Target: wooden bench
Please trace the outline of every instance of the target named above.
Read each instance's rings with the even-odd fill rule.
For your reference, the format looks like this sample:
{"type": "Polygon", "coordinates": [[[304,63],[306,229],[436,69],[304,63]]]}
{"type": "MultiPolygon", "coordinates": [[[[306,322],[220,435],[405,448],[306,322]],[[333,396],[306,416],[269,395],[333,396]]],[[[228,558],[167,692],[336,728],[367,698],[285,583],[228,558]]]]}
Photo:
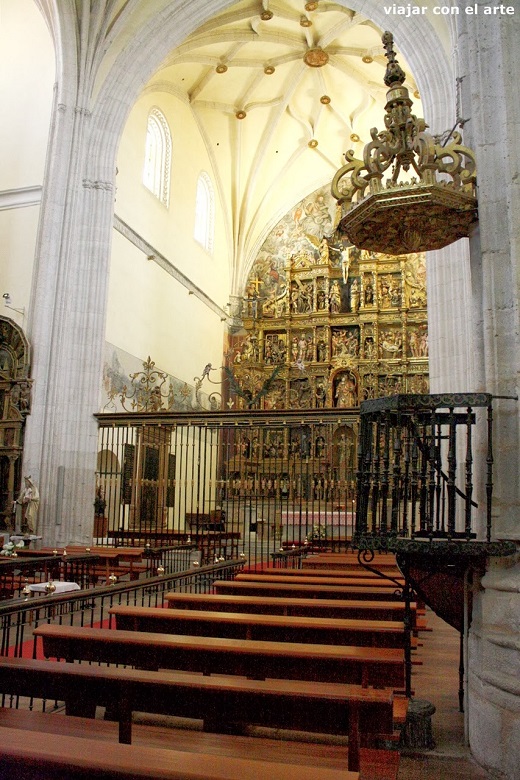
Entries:
{"type": "MultiPolygon", "coordinates": [[[[270,614],[318,617],[368,619],[403,622],[405,607],[404,602],[392,601],[363,601],[357,600],[285,598],[258,596],[245,596],[226,594],[182,593],[170,592],[165,595],[166,602],[170,608],[207,610],[227,612],[244,612],[252,614],[270,614]]],[[[417,625],[417,612],[415,602],[411,606],[412,627],[415,631],[417,625]]]]}
{"type": "MultiPolygon", "coordinates": [[[[320,747],[314,748],[304,736],[300,738],[296,735],[289,741],[283,738],[274,739],[257,735],[252,739],[248,737],[222,734],[215,734],[193,729],[171,727],[165,728],[148,725],[139,718],[134,728],[136,741],[143,745],[169,749],[169,740],[175,753],[184,752],[212,755],[217,767],[220,756],[265,761],[274,763],[312,765],[317,776],[318,768],[331,768],[341,771],[347,752],[343,739],[338,740],[340,744],[328,747],[326,756],[320,747]]],[[[106,720],[69,717],[57,712],[51,714],[25,710],[0,709],[0,728],[22,729],[39,734],[40,742],[48,734],[69,736],[97,740],[106,744],[117,740],[117,724],[106,720]]],[[[395,750],[386,750],[361,747],[360,771],[364,777],[382,780],[396,780],[399,766],[399,752],[395,750]]],[[[21,780],[22,764],[18,765],[18,774],[8,771],[9,780],[21,780]]],[[[344,771],[342,779],[358,778],[358,773],[344,771]]],[[[96,771],[95,778],[101,778],[96,771]]]]}
{"type": "Polygon", "coordinates": [[[85,780],[94,777],[104,780],[136,780],[140,778],[151,780],[245,780],[316,780],[318,770],[320,780],[359,780],[359,773],[342,770],[295,764],[238,758],[228,756],[178,751],[163,748],[102,742],[98,740],[47,733],[44,740],[40,732],[11,728],[1,728],[2,748],[2,776],[14,780],[85,780]]]}
{"type": "Polygon", "coordinates": [[[219,509],[215,509],[208,512],[185,513],[185,524],[192,532],[203,531],[207,531],[226,532],[226,514],[224,510],[219,509]]]}
{"type": "MultiPolygon", "coordinates": [[[[99,545],[95,545],[89,548],[89,551],[92,556],[96,556],[99,563],[94,569],[92,573],[94,583],[101,579],[108,584],[109,578],[112,574],[120,578],[128,575],[130,579],[138,579],[143,570],[142,559],[145,547],[130,547],[118,548],[99,545]]],[[[85,553],[87,548],[77,545],[71,545],[66,548],[68,554],[81,552],[85,553]]]]}
{"type": "Polygon", "coordinates": [[[347,587],[352,586],[365,588],[366,587],[375,587],[395,591],[399,584],[404,586],[404,580],[401,576],[397,582],[374,575],[370,578],[349,576],[351,577],[337,576],[316,578],[302,573],[298,576],[293,576],[289,577],[282,573],[261,574],[255,573],[241,573],[235,576],[234,581],[247,582],[278,583],[292,584],[329,585],[347,587]]]}
{"type": "Polygon", "coordinates": [[[348,768],[354,770],[359,769],[359,751],[361,743],[371,745],[378,739],[391,739],[394,732],[394,702],[392,692],[351,685],[281,680],[248,680],[237,677],[204,677],[184,672],[156,672],[14,658],[0,658],[0,693],[66,702],[67,715],[94,717],[96,706],[109,707],[112,716],[119,722],[119,740],[129,745],[132,739],[132,712],[143,712],[203,720],[205,730],[218,731],[231,724],[236,723],[317,733],[347,735],[349,739],[348,768]]]}
{"type": "Polygon", "coordinates": [[[237,639],[342,645],[349,645],[373,647],[404,647],[405,640],[404,623],[397,621],[383,621],[272,615],[256,615],[239,613],[132,606],[116,606],[109,609],[109,614],[115,618],[117,629],[203,636],[217,636],[237,639]]]}
{"type": "Polygon", "coordinates": [[[310,680],[320,682],[343,682],[402,690],[405,684],[404,669],[404,650],[397,648],[375,648],[261,641],[256,640],[246,641],[215,637],[177,635],[45,624],[33,630],[34,636],[42,638],[44,655],[48,657],[116,664],[123,664],[145,669],[171,669],[216,674],[238,675],[254,679],[275,678],[289,680],[310,680]]]}
{"type": "MultiPolygon", "coordinates": [[[[302,567],[306,569],[309,568],[327,568],[332,569],[343,568],[347,566],[359,566],[358,555],[357,551],[345,553],[329,553],[321,552],[317,554],[308,556],[302,560],[302,567]]],[[[378,569],[389,568],[396,569],[397,565],[394,553],[375,553],[374,557],[370,561],[370,565],[378,569]]]]}
{"type": "Polygon", "coordinates": [[[191,534],[187,531],[179,531],[169,530],[161,531],[143,530],[145,529],[125,530],[120,529],[118,530],[109,530],[107,536],[107,540],[113,540],[116,547],[125,546],[133,547],[134,546],[166,546],[186,543],[191,534]]]}
{"type": "Polygon", "coordinates": [[[291,597],[320,599],[319,598],[333,599],[380,600],[388,601],[399,598],[390,589],[377,587],[324,585],[311,583],[301,584],[278,582],[243,582],[235,580],[222,580],[213,582],[213,591],[218,594],[259,595],[283,598],[291,597]]]}
{"type": "MultiPolygon", "coordinates": [[[[315,578],[319,581],[322,578],[327,578],[334,577],[338,578],[345,577],[354,577],[362,580],[376,578],[375,574],[359,565],[350,565],[344,568],[316,569],[308,567],[304,569],[292,568],[284,568],[271,566],[257,569],[253,567],[249,568],[246,565],[241,572],[245,574],[266,575],[273,575],[282,576],[290,579],[303,576],[315,578]]],[[[402,578],[402,572],[397,568],[384,568],[384,574],[398,578],[402,578]]]]}

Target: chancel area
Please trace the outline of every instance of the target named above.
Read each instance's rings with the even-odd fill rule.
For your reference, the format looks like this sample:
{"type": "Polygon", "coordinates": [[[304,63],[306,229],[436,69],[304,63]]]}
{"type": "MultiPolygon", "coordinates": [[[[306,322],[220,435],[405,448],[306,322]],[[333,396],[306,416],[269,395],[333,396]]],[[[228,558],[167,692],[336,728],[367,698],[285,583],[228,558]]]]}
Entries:
{"type": "Polygon", "coordinates": [[[383,780],[449,776],[517,779],[520,763],[518,672],[519,411],[518,406],[518,109],[519,11],[486,3],[384,5],[376,0],[229,0],[81,2],[2,0],[0,59],[4,113],[0,197],[0,495],[1,733],[10,777],[246,777],[383,780]],[[434,679],[451,680],[444,693],[434,679]]]}

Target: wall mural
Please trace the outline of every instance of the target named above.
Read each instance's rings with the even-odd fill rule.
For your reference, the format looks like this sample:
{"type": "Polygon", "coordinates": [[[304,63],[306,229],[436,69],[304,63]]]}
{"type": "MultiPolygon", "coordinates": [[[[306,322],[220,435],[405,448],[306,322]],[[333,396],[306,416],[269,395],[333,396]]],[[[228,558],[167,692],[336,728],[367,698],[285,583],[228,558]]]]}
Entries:
{"type": "Polygon", "coordinates": [[[149,357],[144,361],[106,342],[103,375],[103,388],[104,402],[102,406],[102,412],[171,411],[191,411],[214,407],[211,397],[200,391],[201,381],[194,378],[195,385],[193,386],[157,368],[153,360],[149,357]]]}
{"type": "Polygon", "coordinates": [[[362,400],[397,393],[428,393],[428,341],[425,255],[420,253],[397,256],[367,252],[347,245],[334,231],[336,204],[325,186],[304,199],[275,226],[261,248],[248,276],[243,303],[244,334],[229,337],[225,363],[240,393],[230,392],[234,408],[246,408],[254,397],[256,408],[270,409],[339,407],[356,408],[362,400]]]}

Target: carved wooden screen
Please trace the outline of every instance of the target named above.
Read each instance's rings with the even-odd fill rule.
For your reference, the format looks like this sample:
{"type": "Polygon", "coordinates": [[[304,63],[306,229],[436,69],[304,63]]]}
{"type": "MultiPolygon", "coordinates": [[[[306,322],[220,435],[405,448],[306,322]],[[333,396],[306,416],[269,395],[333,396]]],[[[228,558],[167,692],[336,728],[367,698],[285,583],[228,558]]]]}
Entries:
{"type": "Polygon", "coordinates": [[[29,345],[22,330],[8,318],[0,317],[0,528],[14,530],[13,502],[20,492],[23,448],[23,435],[25,419],[30,412],[30,399],[31,381],[29,377],[29,345]]]}

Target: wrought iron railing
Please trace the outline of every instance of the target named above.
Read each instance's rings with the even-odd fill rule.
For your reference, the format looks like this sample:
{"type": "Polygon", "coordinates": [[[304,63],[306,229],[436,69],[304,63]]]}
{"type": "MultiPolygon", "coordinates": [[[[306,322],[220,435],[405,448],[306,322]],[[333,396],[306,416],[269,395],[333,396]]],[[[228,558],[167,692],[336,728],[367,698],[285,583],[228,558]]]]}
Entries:
{"type": "Polygon", "coordinates": [[[493,478],[492,395],[482,393],[430,395],[400,395],[363,402],[361,406],[361,423],[358,460],[357,487],[358,500],[355,527],[354,542],[363,547],[384,547],[397,550],[412,549],[419,542],[438,542],[438,549],[459,544],[473,542],[475,550],[483,543],[492,554],[492,526],[491,517],[493,478]],[[481,491],[480,508],[475,500],[477,485],[481,491]]]}
{"type": "MultiPolygon", "coordinates": [[[[245,565],[242,559],[175,573],[170,573],[129,583],[123,583],[70,593],[13,601],[0,605],[0,655],[18,657],[37,657],[36,641],[32,633],[34,628],[43,623],[54,623],[95,627],[100,626],[111,627],[110,608],[116,605],[163,606],[166,593],[171,591],[186,592],[209,592],[214,581],[233,578],[245,565]]],[[[1,706],[10,706],[8,696],[0,700],[1,706]]]]}
{"type": "Polygon", "coordinates": [[[268,412],[262,411],[183,413],[114,413],[98,415],[99,437],[97,504],[102,506],[105,523],[103,541],[115,544],[137,543],[194,542],[201,550],[203,563],[244,554],[253,563],[269,560],[271,554],[283,547],[315,541],[337,550],[351,537],[355,504],[358,415],[354,410],[322,409],[318,410],[268,412]]]}
{"type": "MultiPolygon", "coordinates": [[[[105,570],[106,574],[112,571],[102,560],[103,556],[90,551],[89,546],[80,552],[76,551],[72,554],[63,549],[55,550],[52,554],[44,555],[42,550],[22,549],[16,557],[1,557],[0,562],[0,601],[20,598],[34,585],[61,582],[74,582],[82,589],[94,588],[100,580],[100,570],[105,570]]],[[[122,576],[126,579],[150,578],[160,573],[172,574],[200,566],[202,554],[198,546],[192,543],[183,545],[167,545],[160,547],[145,546],[141,560],[134,562],[122,576]]],[[[117,581],[121,575],[120,567],[115,565],[114,570],[117,581]]]]}
{"type": "Polygon", "coordinates": [[[76,583],[82,588],[88,588],[94,581],[94,570],[99,560],[98,556],[85,554],[73,555],[36,555],[29,550],[21,550],[17,556],[0,559],[0,601],[7,599],[18,598],[22,596],[22,591],[30,584],[39,584],[51,581],[71,581],[76,583]]]}
{"type": "Polygon", "coordinates": [[[276,568],[282,568],[301,569],[303,559],[308,555],[308,545],[304,545],[302,546],[280,550],[271,554],[272,566],[276,568]]]}

